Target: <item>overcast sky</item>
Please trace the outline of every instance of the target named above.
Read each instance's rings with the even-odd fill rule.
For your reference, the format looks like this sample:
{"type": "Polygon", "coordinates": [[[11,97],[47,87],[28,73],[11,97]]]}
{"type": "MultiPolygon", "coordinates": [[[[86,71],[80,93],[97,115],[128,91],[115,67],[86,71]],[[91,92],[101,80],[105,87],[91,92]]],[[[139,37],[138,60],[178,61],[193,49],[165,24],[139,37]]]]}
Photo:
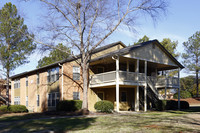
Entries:
{"type": "MultiPolygon", "coordinates": [[[[169,38],[174,41],[178,40],[179,44],[177,49],[179,53],[183,51],[183,47],[182,43],[185,41],[197,31],[199,30],[200,26],[200,19],[199,15],[200,11],[200,0],[169,0],[170,3],[167,14],[163,16],[155,23],[148,18],[141,18],[137,21],[135,29],[136,29],[136,32],[131,32],[125,28],[121,28],[116,31],[105,43],[110,43],[120,41],[124,42],[127,45],[132,44],[145,35],[146,35],[152,39],[158,39],[160,42],[164,38],[169,38]]],[[[25,23],[31,31],[34,31],[37,26],[41,23],[40,15],[44,11],[41,5],[36,2],[29,3],[23,2],[20,3],[16,0],[0,0],[0,9],[7,2],[11,2],[16,5],[19,11],[21,16],[25,18],[25,23]]],[[[11,74],[17,74],[26,71],[32,70],[36,68],[37,62],[42,56],[37,52],[31,56],[30,61],[31,62],[27,64],[19,67],[11,74]]],[[[188,75],[182,69],[181,73],[181,77],[188,75]]],[[[177,60],[181,61],[181,57],[177,60]]]]}

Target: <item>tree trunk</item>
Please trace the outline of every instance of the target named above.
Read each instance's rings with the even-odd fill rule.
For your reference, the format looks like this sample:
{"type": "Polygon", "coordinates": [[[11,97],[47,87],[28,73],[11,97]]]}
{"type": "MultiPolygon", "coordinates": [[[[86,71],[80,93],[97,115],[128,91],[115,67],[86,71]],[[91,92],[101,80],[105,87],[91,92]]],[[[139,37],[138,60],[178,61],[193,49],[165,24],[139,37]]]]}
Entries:
{"type": "Polygon", "coordinates": [[[88,95],[87,97],[88,93],[88,82],[89,84],[88,79],[88,72],[89,66],[88,68],[89,64],[85,61],[83,61],[81,67],[82,65],[82,70],[83,84],[83,100],[82,109],[84,110],[88,110],[88,95]]]}
{"type": "Polygon", "coordinates": [[[198,78],[199,80],[198,76],[198,72],[200,71],[196,70],[196,91],[197,89],[196,97],[198,97],[199,93],[198,84],[199,86],[198,78]]]}
{"type": "Polygon", "coordinates": [[[9,105],[9,70],[7,70],[6,79],[6,105],[10,106],[9,105]]]}

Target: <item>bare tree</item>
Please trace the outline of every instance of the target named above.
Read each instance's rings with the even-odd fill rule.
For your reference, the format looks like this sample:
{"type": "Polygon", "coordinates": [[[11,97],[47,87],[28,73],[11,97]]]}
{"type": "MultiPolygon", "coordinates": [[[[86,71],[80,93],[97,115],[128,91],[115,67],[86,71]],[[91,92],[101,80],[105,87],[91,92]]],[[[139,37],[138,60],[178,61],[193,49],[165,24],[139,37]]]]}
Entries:
{"type": "Polygon", "coordinates": [[[160,14],[165,12],[167,7],[167,3],[163,0],[39,0],[48,8],[48,13],[46,19],[48,23],[45,23],[43,30],[49,31],[48,37],[50,36],[54,39],[60,39],[68,45],[72,50],[76,49],[80,55],[80,65],[82,69],[83,85],[83,102],[82,109],[88,109],[88,100],[87,96],[89,83],[89,75],[88,70],[92,52],[117,29],[121,25],[126,25],[131,29],[136,20],[137,16],[148,14],[154,21],[160,14]]]}

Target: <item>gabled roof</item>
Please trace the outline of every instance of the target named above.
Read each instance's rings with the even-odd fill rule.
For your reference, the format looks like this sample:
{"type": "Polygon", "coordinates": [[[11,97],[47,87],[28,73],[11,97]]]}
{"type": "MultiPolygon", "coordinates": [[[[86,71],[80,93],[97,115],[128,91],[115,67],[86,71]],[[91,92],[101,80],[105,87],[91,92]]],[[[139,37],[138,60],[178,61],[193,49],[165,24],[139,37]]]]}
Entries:
{"type": "MultiPolygon", "coordinates": [[[[58,64],[61,64],[72,61],[79,59],[81,56],[79,55],[75,56],[78,58],[75,58],[71,56],[66,59],[53,63],[49,65],[47,65],[43,67],[29,71],[14,75],[10,77],[10,79],[14,79],[20,77],[24,75],[27,75],[33,73],[37,71],[40,71],[45,70],[52,67],[58,66],[58,64]]],[[[113,43],[97,48],[92,52],[92,54],[96,54],[94,53],[100,52],[104,50],[115,46],[119,44],[124,47],[126,47],[126,46],[123,42],[119,41],[114,43],[113,43]]]]}
{"type": "Polygon", "coordinates": [[[125,48],[121,49],[111,52],[108,54],[106,54],[102,56],[96,58],[92,60],[92,62],[95,61],[100,60],[104,58],[111,57],[114,55],[124,55],[129,53],[129,52],[138,48],[140,48],[153,43],[157,45],[157,46],[161,48],[162,51],[163,49],[163,52],[167,54],[167,56],[173,60],[181,69],[185,67],[180,63],[178,62],[176,58],[175,58],[161,45],[158,40],[152,40],[138,44],[129,46],[125,48]]]}
{"type": "MultiPolygon", "coordinates": [[[[108,57],[112,57],[114,55],[124,55],[129,53],[129,52],[138,48],[140,48],[153,43],[155,44],[163,50],[163,52],[177,64],[181,69],[185,67],[180,63],[178,62],[176,58],[175,58],[160,44],[158,40],[152,40],[150,41],[145,42],[135,45],[133,45],[126,47],[126,45],[120,41],[118,42],[113,43],[97,48],[91,53],[94,54],[96,53],[104,50],[110,48],[119,44],[123,46],[124,48],[114,51],[104,55],[91,60],[91,62],[92,62],[103,59],[108,57]]],[[[25,75],[27,75],[33,73],[37,71],[45,70],[52,67],[58,66],[58,64],[62,64],[68,62],[76,60],[80,58],[80,55],[76,55],[77,58],[75,58],[71,56],[64,60],[59,61],[49,65],[36,69],[26,72],[21,73],[10,77],[12,79],[25,75]]]]}

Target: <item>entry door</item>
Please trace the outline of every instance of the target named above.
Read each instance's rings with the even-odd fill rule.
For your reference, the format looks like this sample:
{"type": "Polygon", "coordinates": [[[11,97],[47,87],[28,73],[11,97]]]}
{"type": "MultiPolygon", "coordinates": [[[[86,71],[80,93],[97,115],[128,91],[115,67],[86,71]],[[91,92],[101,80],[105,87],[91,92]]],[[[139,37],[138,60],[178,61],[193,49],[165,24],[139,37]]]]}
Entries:
{"type": "Polygon", "coordinates": [[[98,99],[98,101],[104,100],[104,92],[99,92],[97,93],[98,99]]]}

